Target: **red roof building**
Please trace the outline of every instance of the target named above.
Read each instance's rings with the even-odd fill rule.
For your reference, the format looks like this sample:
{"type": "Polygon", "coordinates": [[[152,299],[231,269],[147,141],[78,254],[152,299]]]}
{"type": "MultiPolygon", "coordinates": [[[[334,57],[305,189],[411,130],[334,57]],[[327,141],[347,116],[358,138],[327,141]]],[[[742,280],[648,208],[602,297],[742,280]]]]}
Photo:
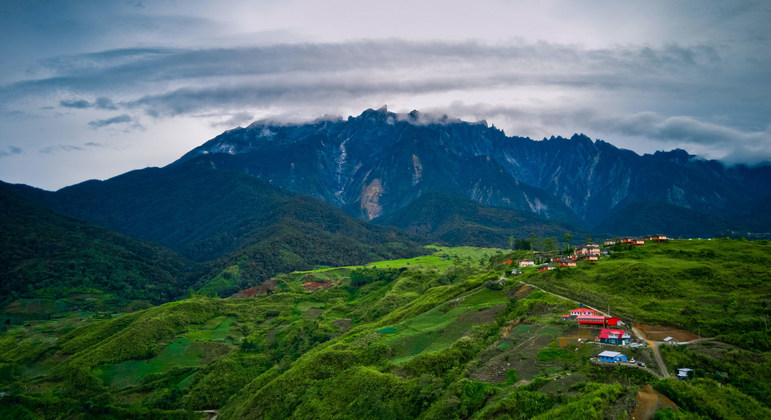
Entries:
{"type": "Polygon", "coordinates": [[[606,328],[601,330],[599,337],[600,342],[608,344],[623,345],[627,345],[631,339],[631,335],[627,331],[623,330],[613,329],[608,329],[606,328]]]}
{"type": "Polygon", "coordinates": [[[579,309],[574,309],[569,311],[569,312],[571,316],[592,315],[596,315],[596,310],[588,308],[577,308],[579,309]]]}
{"type": "Polygon", "coordinates": [[[598,315],[581,315],[577,317],[577,319],[579,324],[585,324],[604,325],[605,321],[605,317],[598,315]]]}

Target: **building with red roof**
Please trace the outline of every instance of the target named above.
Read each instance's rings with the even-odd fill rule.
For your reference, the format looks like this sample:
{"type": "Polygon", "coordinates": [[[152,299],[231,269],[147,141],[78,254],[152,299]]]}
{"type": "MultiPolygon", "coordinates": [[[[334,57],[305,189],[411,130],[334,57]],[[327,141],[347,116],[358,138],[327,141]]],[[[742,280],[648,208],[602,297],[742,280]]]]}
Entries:
{"type": "Polygon", "coordinates": [[[600,315],[579,315],[577,318],[579,324],[585,324],[604,325],[605,321],[605,317],[600,315]]]}
{"type": "Polygon", "coordinates": [[[585,315],[595,315],[597,314],[596,310],[588,308],[577,308],[579,309],[574,309],[569,311],[570,315],[576,316],[585,315]]]}
{"type": "Polygon", "coordinates": [[[599,338],[601,343],[620,345],[628,345],[631,339],[631,335],[627,331],[623,330],[603,328],[600,333],[599,338]]]}

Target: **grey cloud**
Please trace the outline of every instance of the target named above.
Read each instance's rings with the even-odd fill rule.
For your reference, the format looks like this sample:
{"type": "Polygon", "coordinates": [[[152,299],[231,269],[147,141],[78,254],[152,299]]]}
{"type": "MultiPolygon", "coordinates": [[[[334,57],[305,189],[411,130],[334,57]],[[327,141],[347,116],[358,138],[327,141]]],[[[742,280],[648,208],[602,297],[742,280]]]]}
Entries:
{"type": "Polygon", "coordinates": [[[8,146],[6,150],[0,150],[0,157],[6,157],[23,153],[23,151],[21,148],[14,146],[8,146]]]}
{"type": "MultiPolygon", "coordinates": [[[[229,117],[214,125],[233,126],[249,122],[251,115],[243,111],[273,108],[279,113],[305,106],[333,113],[343,104],[367,101],[381,102],[395,95],[410,96],[444,94],[451,97],[473,91],[552,90],[586,101],[548,109],[500,109],[482,106],[473,113],[477,119],[492,119],[497,114],[531,129],[554,133],[554,126],[574,127],[575,131],[593,129],[604,133],[643,137],[662,142],[681,142],[715,148],[729,141],[749,146],[767,143],[768,134],[749,127],[771,111],[767,96],[769,83],[756,83],[755,68],[736,71],[736,63],[727,61],[725,48],[719,45],[623,46],[593,49],[575,45],[515,40],[501,46],[475,42],[411,42],[398,39],[325,44],[290,44],[237,48],[180,49],[152,48],[119,49],[52,59],[42,63],[54,77],[25,81],[0,87],[0,95],[14,100],[49,95],[53,90],[70,96],[59,104],[68,108],[123,109],[159,118],[205,114],[229,117]],[[683,111],[660,110],[670,104],[685,104],[681,109],[696,109],[703,103],[713,104],[709,115],[728,114],[727,124],[741,116],[747,120],[743,129],[707,122],[703,116],[681,116],[683,111]],[[616,97],[628,107],[613,113],[585,107],[595,96],[616,97]],[[654,112],[632,112],[654,108],[636,104],[639,97],[660,105],[654,112]],[[741,105],[739,110],[722,105],[724,96],[741,105]],[[81,95],[97,100],[70,99],[81,95]]],[[[93,128],[135,121],[127,114],[88,123],[93,128]]],[[[446,112],[457,117],[459,112],[446,112]]]]}
{"type": "Polygon", "coordinates": [[[82,100],[73,100],[69,101],[65,100],[60,101],[60,105],[64,107],[71,108],[83,109],[92,107],[91,106],[91,105],[88,101],[84,100],[80,99],[82,100]]]}
{"type": "Polygon", "coordinates": [[[106,97],[100,97],[98,98],[97,98],[93,105],[95,108],[107,110],[116,110],[117,108],[115,104],[114,104],[112,100],[106,97]]]}
{"type": "Polygon", "coordinates": [[[225,120],[220,122],[212,123],[212,126],[233,127],[248,123],[254,120],[253,114],[242,112],[231,115],[227,120],[225,120]]]}
{"type": "Polygon", "coordinates": [[[81,145],[65,144],[52,145],[42,148],[37,152],[44,154],[50,154],[61,151],[68,152],[78,151],[82,151],[88,148],[100,147],[104,146],[100,143],[92,142],[87,142],[81,145]]]}
{"type": "Polygon", "coordinates": [[[125,123],[133,122],[133,120],[128,114],[123,114],[118,116],[107,119],[99,120],[93,120],[87,124],[93,128],[99,128],[114,124],[125,123]]]}
{"type": "Polygon", "coordinates": [[[661,144],[697,147],[729,164],[740,163],[758,163],[771,161],[771,129],[760,131],[743,130],[729,126],[706,121],[690,116],[679,116],[665,117],[653,112],[644,112],[625,115],[584,107],[555,107],[547,108],[500,106],[492,106],[484,104],[466,104],[462,102],[456,102],[447,107],[437,108],[433,112],[482,118],[500,117],[514,124],[540,128],[544,132],[551,130],[556,126],[569,127],[577,131],[581,130],[613,136],[637,137],[657,142],[661,144]]]}
{"type": "Polygon", "coordinates": [[[634,86],[652,79],[660,83],[669,80],[673,74],[708,72],[721,61],[718,52],[711,46],[671,46],[663,48],[637,47],[606,49],[587,49],[577,46],[542,42],[534,43],[519,41],[503,46],[473,42],[455,43],[388,40],[329,44],[292,44],[255,47],[193,50],[187,49],[143,49],[111,50],[98,53],[49,60],[46,65],[57,74],[53,77],[25,81],[1,88],[0,92],[10,97],[48,92],[53,88],[69,91],[157,91],[152,83],[179,81],[192,86],[207,86],[246,77],[273,76],[290,79],[297,73],[330,74],[360,70],[382,72],[385,78],[394,72],[407,72],[429,78],[436,74],[456,73],[470,79],[493,76],[513,84],[526,79],[527,83],[576,85],[604,83],[634,86]]]}
{"type": "Polygon", "coordinates": [[[686,143],[711,145],[724,143],[728,141],[736,141],[751,144],[767,142],[771,144],[771,135],[767,132],[746,132],[722,125],[701,121],[692,117],[684,116],[663,117],[653,112],[646,112],[615,118],[599,118],[592,123],[598,127],[603,127],[625,135],[640,136],[660,140],[674,140],[686,143]]]}
{"type": "Polygon", "coordinates": [[[83,148],[79,146],[71,145],[54,145],[52,146],[48,146],[39,150],[39,153],[44,154],[50,154],[59,151],[66,151],[66,152],[83,150],[83,148]]]}
{"type": "Polygon", "coordinates": [[[92,108],[108,110],[115,110],[118,108],[111,99],[106,97],[99,97],[92,103],[87,101],[83,99],[75,100],[64,100],[60,101],[60,105],[64,107],[71,108],[81,109],[92,108]]]}

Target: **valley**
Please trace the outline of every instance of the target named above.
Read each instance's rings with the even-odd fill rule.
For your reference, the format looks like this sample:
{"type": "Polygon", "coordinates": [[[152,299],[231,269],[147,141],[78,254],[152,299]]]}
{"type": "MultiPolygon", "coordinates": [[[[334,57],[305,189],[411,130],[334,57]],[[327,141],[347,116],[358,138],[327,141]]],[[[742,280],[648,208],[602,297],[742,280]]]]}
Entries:
{"type": "MultiPolygon", "coordinates": [[[[634,411],[678,418],[766,418],[771,414],[768,387],[771,377],[768,334],[765,325],[771,246],[767,241],[713,240],[677,240],[638,247],[616,246],[606,258],[548,271],[526,266],[521,274],[512,274],[511,262],[533,256],[533,251],[467,247],[428,247],[426,256],[339,267],[325,267],[276,275],[249,297],[214,298],[194,293],[186,299],[134,311],[109,315],[52,306],[49,320],[34,317],[6,323],[0,336],[2,411],[8,419],[86,415],[90,417],[205,418],[212,409],[219,418],[333,417],[466,418],[625,418],[634,411]],[[651,340],[661,340],[656,331],[679,328],[713,338],[675,346],[659,344],[663,367],[650,348],[598,343],[600,328],[563,320],[561,315],[583,304],[622,318],[623,329],[644,330],[651,340]],[[598,353],[613,350],[646,365],[598,362],[598,353]],[[694,377],[678,381],[674,368],[693,368],[694,377]]],[[[5,312],[35,306],[29,301],[7,306],[5,312]]],[[[631,330],[636,343],[643,341],[631,330]]]]}

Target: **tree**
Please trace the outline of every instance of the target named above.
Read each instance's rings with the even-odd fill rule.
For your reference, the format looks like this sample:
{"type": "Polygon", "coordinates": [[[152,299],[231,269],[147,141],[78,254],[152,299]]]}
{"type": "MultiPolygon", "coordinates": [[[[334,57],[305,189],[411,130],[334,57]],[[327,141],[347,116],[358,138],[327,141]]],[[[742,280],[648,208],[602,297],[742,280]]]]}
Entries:
{"type": "Polygon", "coordinates": [[[531,250],[535,251],[539,249],[539,238],[535,234],[531,232],[530,235],[530,246],[531,250]]]}
{"type": "Polygon", "coordinates": [[[556,248],[555,249],[554,239],[552,238],[545,238],[543,241],[543,246],[545,251],[549,252],[553,252],[556,248]]]}
{"type": "Polygon", "coordinates": [[[592,238],[591,234],[586,234],[585,240],[586,238],[586,243],[588,244],[592,242],[592,238]]]}
{"type": "Polygon", "coordinates": [[[568,250],[571,248],[573,236],[569,233],[566,233],[563,238],[563,239],[566,244],[566,250],[568,250]]]}
{"type": "Polygon", "coordinates": [[[515,240],[513,235],[510,235],[509,238],[509,245],[510,249],[514,249],[514,240],[515,240]]]}

